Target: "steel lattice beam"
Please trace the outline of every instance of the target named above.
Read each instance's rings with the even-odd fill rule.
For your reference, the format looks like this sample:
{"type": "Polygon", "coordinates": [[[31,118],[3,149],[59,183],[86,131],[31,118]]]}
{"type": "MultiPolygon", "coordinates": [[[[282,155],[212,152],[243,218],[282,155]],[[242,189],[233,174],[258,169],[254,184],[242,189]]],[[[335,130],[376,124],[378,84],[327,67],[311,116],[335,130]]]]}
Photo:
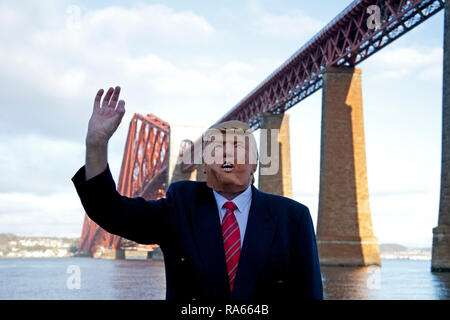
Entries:
{"type": "Polygon", "coordinates": [[[310,40],[219,120],[215,123],[233,119],[244,121],[255,129],[259,128],[261,115],[265,112],[282,113],[318,90],[322,87],[322,72],[329,66],[355,66],[397,39],[439,11],[444,8],[445,0],[357,0],[352,3],[310,40]],[[367,26],[369,15],[367,8],[372,5],[378,5],[381,10],[381,26],[372,29],[367,26]]]}

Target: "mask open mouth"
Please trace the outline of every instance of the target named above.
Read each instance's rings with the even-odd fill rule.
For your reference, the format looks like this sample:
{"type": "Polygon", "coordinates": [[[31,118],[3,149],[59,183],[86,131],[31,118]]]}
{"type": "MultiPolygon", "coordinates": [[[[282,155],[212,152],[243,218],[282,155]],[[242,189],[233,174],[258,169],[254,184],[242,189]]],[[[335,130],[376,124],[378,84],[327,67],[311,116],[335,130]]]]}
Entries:
{"type": "Polygon", "coordinates": [[[225,172],[229,172],[232,171],[233,167],[233,164],[229,162],[226,162],[221,166],[222,168],[225,172]]]}

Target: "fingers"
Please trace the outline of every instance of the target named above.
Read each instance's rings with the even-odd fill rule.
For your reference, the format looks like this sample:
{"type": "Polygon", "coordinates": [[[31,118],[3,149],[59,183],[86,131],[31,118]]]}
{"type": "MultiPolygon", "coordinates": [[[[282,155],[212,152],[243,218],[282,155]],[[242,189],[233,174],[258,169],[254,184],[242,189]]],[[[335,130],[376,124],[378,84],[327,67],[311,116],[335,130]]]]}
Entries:
{"type": "Polygon", "coordinates": [[[117,107],[117,111],[122,117],[125,112],[125,102],[124,100],[120,100],[117,107]]]}
{"type": "Polygon", "coordinates": [[[100,108],[100,101],[104,91],[105,90],[101,89],[97,92],[97,94],[94,101],[94,107],[93,105],[94,110],[100,108]]]}
{"type": "Polygon", "coordinates": [[[115,109],[116,107],[120,92],[121,88],[118,86],[116,86],[113,93],[111,100],[108,106],[110,108],[115,109]]]}
{"type": "Polygon", "coordinates": [[[125,102],[124,100],[120,100],[117,107],[115,116],[116,118],[116,128],[118,127],[121,122],[123,117],[125,113],[125,107],[124,109],[125,102]]]}
{"type": "MultiPolygon", "coordinates": [[[[107,92],[103,100],[101,107],[104,108],[109,108],[116,109],[118,99],[120,94],[121,89],[118,85],[114,88],[110,87],[107,92]]],[[[101,89],[97,92],[94,103],[94,110],[100,108],[100,104],[101,98],[105,90],[101,89]]],[[[121,99],[121,112],[125,112],[124,106],[125,102],[121,99]]]]}
{"type": "Polygon", "coordinates": [[[102,103],[102,108],[104,108],[108,107],[109,102],[114,90],[112,87],[110,87],[105,96],[102,103]]]}

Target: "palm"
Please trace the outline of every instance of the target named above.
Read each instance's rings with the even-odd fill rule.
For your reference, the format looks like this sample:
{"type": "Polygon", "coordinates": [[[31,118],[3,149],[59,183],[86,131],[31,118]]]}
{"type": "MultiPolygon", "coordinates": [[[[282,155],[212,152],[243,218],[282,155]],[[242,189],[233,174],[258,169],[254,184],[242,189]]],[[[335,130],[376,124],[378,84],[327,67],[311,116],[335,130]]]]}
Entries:
{"type": "Polygon", "coordinates": [[[116,87],[115,89],[111,88],[109,89],[104,98],[102,103],[100,105],[101,98],[103,94],[103,89],[99,90],[95,98],[92,116],[89,121],[87,139],[94,142],[107,142],[116,130],[120,123],[125,112],[124,105],[126,104],[123,100],[118,101],[120,91],[120,87],[116,87]]]}

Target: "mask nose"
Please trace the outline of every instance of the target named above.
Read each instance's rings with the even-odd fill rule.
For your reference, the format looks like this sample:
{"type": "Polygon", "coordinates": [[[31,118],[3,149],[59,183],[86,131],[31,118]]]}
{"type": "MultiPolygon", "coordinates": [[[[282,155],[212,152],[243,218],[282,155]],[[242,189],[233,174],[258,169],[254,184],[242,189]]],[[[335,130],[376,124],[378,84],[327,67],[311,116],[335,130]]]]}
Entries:
{"type": "Polygon", "coordinates": [[[223,157],[225,162],[229,162],[234,163],[234,144],[228,142],[226,143],[225,143],[223,151],[223,157]]]}

